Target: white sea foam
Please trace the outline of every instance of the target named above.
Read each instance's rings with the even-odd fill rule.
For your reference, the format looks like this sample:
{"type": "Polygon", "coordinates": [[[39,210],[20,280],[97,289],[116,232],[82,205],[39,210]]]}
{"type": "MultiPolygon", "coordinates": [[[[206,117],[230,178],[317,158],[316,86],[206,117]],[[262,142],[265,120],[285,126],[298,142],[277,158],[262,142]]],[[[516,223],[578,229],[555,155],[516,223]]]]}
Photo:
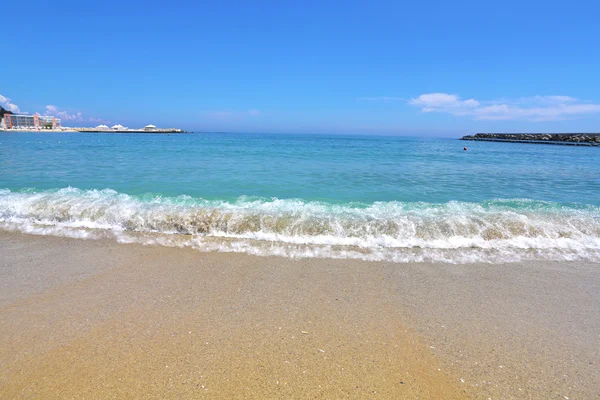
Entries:
{"type": "Polygon", "coordinates": [[[492,201],[480,203],[451,202],[444,204],[385,202],[369,204],[333,204],[298,200],[262,199],[242,197],[234,201],[196,199],[188,197],[131,196],[110,190],[83,190],[68,188],[54,191],[20,191],[0,190],[0,228],[35,234],[90,238],[112,238],[124,242],[193,247],[205,251],[240,252],[258,255],[277,255],[289,257],[327,257],[402,262],[507,262],[525,260],[577,260],[600,261],[600,208],[588,205],[565,205],[521,199],[492,201]]]}

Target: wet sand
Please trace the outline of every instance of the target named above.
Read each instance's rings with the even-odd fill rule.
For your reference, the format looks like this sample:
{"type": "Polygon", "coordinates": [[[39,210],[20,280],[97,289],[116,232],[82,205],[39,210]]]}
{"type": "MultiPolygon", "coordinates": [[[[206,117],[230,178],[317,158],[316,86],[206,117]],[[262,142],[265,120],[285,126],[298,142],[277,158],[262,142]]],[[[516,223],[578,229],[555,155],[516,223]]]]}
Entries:
{"type": "Polygon", "coordinates": [[[292,259],[234,254],[202,253],[195,250],[25,235],[0,232],[0,398],[380,398],[385,399],[540,398],[600,398],[600,265],[580,263],[525,263],[498,265],[401,264],[319,259],[292,259]]]}

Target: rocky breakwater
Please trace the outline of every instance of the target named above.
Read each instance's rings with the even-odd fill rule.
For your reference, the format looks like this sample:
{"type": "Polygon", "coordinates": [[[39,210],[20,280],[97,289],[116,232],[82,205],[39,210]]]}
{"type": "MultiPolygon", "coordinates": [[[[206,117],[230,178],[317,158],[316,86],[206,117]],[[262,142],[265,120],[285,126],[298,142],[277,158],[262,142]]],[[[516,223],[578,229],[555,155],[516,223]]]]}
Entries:
{"type": "Polygon", "coordinates": [[[540,143],[564,145],[577,145],[600,146],[600,133],[476,133],[478,134],[464,136],[460,140],[483,141],[498,141],[507,142],[530,143],[540,143]]]}

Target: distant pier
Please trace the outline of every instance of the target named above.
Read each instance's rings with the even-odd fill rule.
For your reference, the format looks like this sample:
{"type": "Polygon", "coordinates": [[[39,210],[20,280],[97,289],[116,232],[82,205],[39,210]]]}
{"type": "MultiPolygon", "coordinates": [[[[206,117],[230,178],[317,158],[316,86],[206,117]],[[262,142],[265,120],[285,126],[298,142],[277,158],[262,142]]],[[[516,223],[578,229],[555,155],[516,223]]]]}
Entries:
{"type": "Polygon", "coordinates": [[[600,133],[478,133],[475,135],[468,135],[461,138],[461,140],[476,141],[485,141],[517,143],[545,144],[579,146],[600,146],[600,133]]]}
{"type": "Polygon", "coordinates": [[[108,129],[86,128],[73,128],[73,130],[78,132],[95,133],[143,133],[148,134],[157,133],[161,134],[168,133],[166,134],[177,133],[186,133],[188,132],[181,129],[170,128],[168,129],[162,129],[158,128],[150,130],[146,129],[125,129],[121,130],[115,129],[108,129]]]}

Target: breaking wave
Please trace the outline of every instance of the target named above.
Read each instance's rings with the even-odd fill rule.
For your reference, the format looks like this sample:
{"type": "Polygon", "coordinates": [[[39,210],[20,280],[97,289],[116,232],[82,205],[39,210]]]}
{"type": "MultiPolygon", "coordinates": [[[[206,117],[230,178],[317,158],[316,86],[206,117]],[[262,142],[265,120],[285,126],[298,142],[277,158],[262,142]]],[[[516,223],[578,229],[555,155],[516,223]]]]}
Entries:
{"type": "Polygon", "coordinates": [[[124,242],[191,247],[206,251],[241,252],[258,255],[276,255],[292,257],[321,257],[403,262],[446,262],[453,263],[486,262],[496,263],[526,260],[573,260],[600,261],[600,207],[590,205],[553,203],[523,199],[494,200],[478,203],[452,201],[444,204],[389,202],[335,204],[295,199],[274,199],[242,197],[232,201],[194,198],[188,196],[166,197],[151,195],[133,196],[110,190],[85,190],[66,188],[46,191],[0,189],[0,228],[28,233],[87,238],[112,238],[124,242]]]}

